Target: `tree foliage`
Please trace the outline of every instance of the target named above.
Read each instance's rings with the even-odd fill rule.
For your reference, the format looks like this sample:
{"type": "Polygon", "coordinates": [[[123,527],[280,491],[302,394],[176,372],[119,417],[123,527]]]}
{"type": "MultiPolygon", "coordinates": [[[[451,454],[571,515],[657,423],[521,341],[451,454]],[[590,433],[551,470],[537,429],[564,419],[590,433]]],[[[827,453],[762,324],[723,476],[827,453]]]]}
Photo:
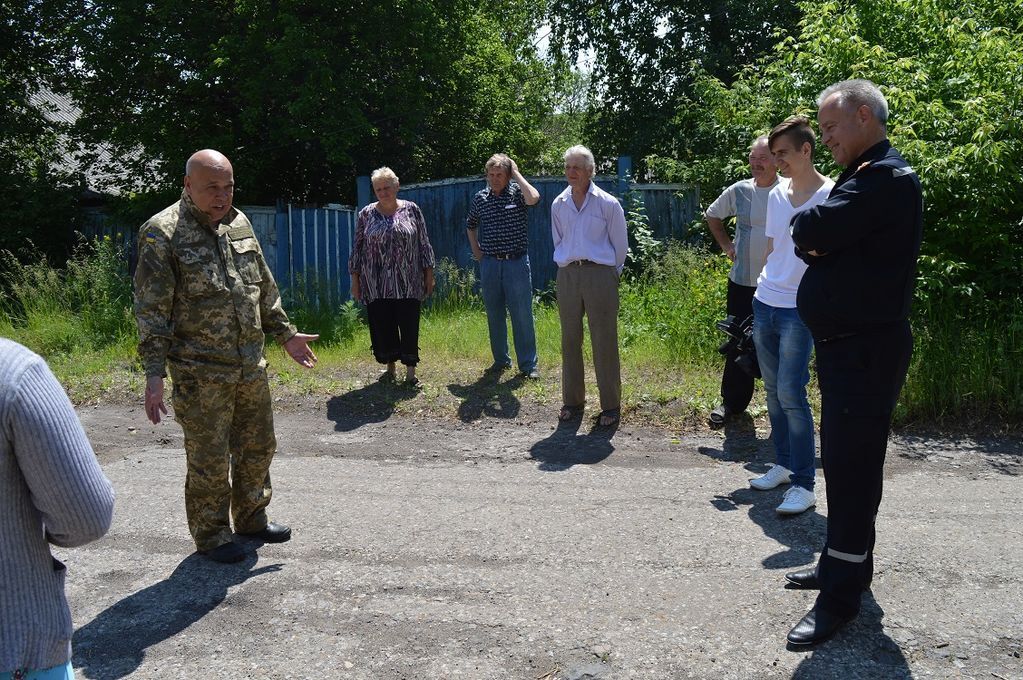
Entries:
{"type": "MultiPolygon", "coordinates": [[[[1019,0],[865,0],[857,2],[806,2],[798,33],[784,38],[764,61],[743,70],[731,85],[706,74],[697,79],[693,93],[683,103],[675,119],[678,154],[673,158],[651,158],[651,166],[663,177],[676,181],[700,182],[705,198],[745,173],[745,156],[751,139],[794,112],[814,114],[816,94],[832,82],[851,77],[869,78],[879,85],[890,103],[889,136],[918,172],[925,190],[925,229],[921,265],[921,295],[949,287],[968,295],[983,293],[992,298],[1021,294],[1023,192],[1019,189],[1019,168],[1023,163],[1023,25],[1023,3],[1019,0]]],[[[827,173],[838,172],[825,149],[817,158],[827,173]]]]}
{"type": "Polygon", "coordinates": [[[632,155],[638,159],[652,153],[669,154],[673,152],[671,125],[680,101],[689,95],[697,73],[708,73],[728,84],[741,67],[750,64],[773,47],[775,30],[794,28],[799,17],[795,0],[773,0],[762,2],[731,0],[693,0],[683,3],[672,0],[551,0],[552,43],[572,62],[581,51],[593,54],[593,105],[587,120],[587,135],[598,156],[632,155]]]}
{"type": "Polygon", "coordinates": [[[233,159],[239,183],[236,201],[265,202],[281,198],[324,202],[354,198],[354,178],[386,163],[406,182],[479,171],[485,158],[496,151],[509,151],[527,160],[538,156],[542,142],[539,123],[547,111],[552,76],[530,43],[539,15],[536,3],[501,0],[396,0],[387,3],[345,2],[338,0],[216,0],[206,3],[183,2],[138,3],[125,0],[94,0],[72,30],[81,55],[81,70],[73,95],[83,108],[77,134],[95,144],[109,142],[116,151],[115,172],[141,186],[179,186],[185,157],[198,148],[215,147],[233,159]]]}
{"type": "Polygon", "coordinates": [[[65,248],[73,225],[78,193],[73,176],[61,169],[61,126],[44,117],[45,106],[40,104],[40,94],[60,86],[62,77],[71,65],[72,54],[60,37],[70,16],[69,5],[57,5],[36,0],[9,3],[5,0],[0,3],[0,150],[0,192],[5,198],[0,205],[0,249],[20,250],[30,239],[49,256],[60,256],[65,248]]]}

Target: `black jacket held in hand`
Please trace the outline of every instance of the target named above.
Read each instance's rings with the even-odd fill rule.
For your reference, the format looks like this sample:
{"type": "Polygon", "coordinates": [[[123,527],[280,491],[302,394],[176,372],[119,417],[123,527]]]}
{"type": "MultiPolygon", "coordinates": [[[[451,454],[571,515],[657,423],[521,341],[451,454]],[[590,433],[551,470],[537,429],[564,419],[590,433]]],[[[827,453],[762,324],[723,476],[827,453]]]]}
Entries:
{"type": "Polygon", "coordinates": [[[914,170],[888,141],[884,140],[868,149],[842,173],[826,201],[795,216],[792,222],[792,235],[797,254],[809,265],[798,288],[797,301],[799,314],[817,341],[894,324],[908,318],[915,280],[916,266],[922,235],[922,194],[920,181],[914,170]]]}

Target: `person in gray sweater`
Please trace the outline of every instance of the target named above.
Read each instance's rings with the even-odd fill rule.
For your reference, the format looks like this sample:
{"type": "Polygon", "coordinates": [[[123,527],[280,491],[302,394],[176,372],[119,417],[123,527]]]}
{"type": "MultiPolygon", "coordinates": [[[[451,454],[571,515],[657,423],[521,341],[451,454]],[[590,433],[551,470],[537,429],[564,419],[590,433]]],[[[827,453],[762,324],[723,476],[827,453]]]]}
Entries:
{"type": "Polygon", "coordinates": [[[51,555],[49,544],[73,548],[98,539],[108,531],[112,520],[114,497],[113,488],[101,469],[68,397],[42,358],[15,342],[0,337],[0,680],[39,672],[41,677],[73,677],[70,642],[73,630],[69,607],[64,593],[65,565],[51,555]]]}

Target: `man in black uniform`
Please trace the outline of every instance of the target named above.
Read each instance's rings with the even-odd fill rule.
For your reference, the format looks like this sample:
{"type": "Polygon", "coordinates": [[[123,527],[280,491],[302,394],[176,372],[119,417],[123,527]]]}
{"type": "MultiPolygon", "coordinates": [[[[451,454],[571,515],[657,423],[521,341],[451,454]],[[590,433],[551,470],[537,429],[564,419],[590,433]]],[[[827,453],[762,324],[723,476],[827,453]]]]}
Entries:
{"type": "Polygon", "coordinates": [[[796,587],[821,589],[815,605],[786,636],[791,645],[805,645],[823,641],[858,614],[862,591],[870,585],[873,572],[874,523],[881,499],[883,467],[892,414],[908,370],[912,347],[909,316],[922,228],[922,192],[917,174],[887,140],[888,104],[878,88],[868,80],[847,80],[826,88],[818,97],[820,137],[844,169],[825,203],[794,216],[791,233],[798,253],[809,265],[797,291],[798,312],[813,334],[821,396],[821,450],[828,504],[827,539],[817,566],[785,576],[796,587]]]}

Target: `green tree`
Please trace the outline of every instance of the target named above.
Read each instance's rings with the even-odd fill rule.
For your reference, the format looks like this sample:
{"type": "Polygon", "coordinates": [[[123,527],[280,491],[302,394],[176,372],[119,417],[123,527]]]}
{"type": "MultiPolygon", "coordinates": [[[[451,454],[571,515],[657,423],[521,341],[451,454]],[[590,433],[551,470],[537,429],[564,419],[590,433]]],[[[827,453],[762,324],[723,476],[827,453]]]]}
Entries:
{"type": "Polygon", "coordinates": [[[63,29],[72,14],[69,3],[24,0],[20,2],[0,2],[0,150],[0,192],[5,198],[0,204],[0,249],[22,250],[30,240],[46,254],[58,258],[64,255],[74,223],[78,196],[80,189],[73,173],[61,169],[64,147],[61,143],[63,128],[46,117],[45,93],[63,88],[62,77],[72,62],[72,54],[60,37],[63,29]]]}
{"type": "Polygon", "coordinates": [[[94,144],[109,142],[116,152],[115,172],[144,186],[178,187],[184,158],[204,145],[224,151],[236,165],[239,202],[265,202],[280,198],[318,202],[354,198],[354,177],[386,163],[407,182],[478,171],[486,156],[505,149],[524,159],[537,159],[544,139],[538,125],[548,111],[553,75],[529,42],[541,13],[535,3],[515,3],[508,0],[397,0],[387,3],[356,3],[326,0],[264,2],[255,0],[137,3],[124,0],[94,0],[73,29],[82,63],[75,94],[84,111],[76,132],[94,144]]]}
{"type": "Polygon", "coordinates": [[[683,3],[672,0],[551,0],[552,43],[563,57],[573,62],[582,50],[594,55],[592,102],[586,123],[586,134],[597,156],[614,156],[625,153],[640,159],[651,153],[673,154],[675,137],[670,126],[681,102],[691,94],[695,76],[707,72],[728,84],[740,69],[771,50],[776,30],[795,28],[799,15],[795,0],[773,0],[765,3],[734,0],[693,0],[683,3]]]}
{"type": "MultiPolygon", "coordinates": [[[[767,59],[745,70],[729,85],[705,73],[675,116],[677,155],[651,159],[651,166],[660,176],[673,181],[700,182],[705,198],[744,173],[745,155],[751,138],[792,113],[814,114],[816,93],[832,82],[851,77],[869,78],[879,85],[890,103],[889,135],[920,175],[925,191],[925,229],[921,265],[921,296],[949,287],[964,294],[1017,299],[1023,289],[1023,239],[1020,232],[1023,203],[1018,170],[1023,162],[1023,30],[1022,0],[866,0],[858,2],[806,2],[798,34],[783,39],[767,59]]],[[[833,176],[837,171],[824,148],[817,159],[833,176]]]]}

